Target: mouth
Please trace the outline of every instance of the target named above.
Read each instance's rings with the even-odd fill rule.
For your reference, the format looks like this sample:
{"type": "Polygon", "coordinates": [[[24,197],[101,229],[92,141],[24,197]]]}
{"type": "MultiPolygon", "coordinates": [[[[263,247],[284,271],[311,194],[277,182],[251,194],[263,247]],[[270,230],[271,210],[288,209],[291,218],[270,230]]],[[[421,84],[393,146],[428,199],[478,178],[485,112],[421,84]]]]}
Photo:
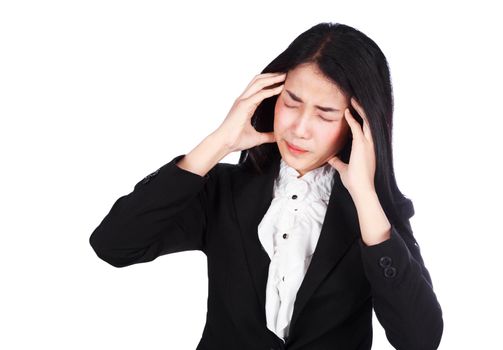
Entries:
{"type": "Polygon", "coordinates": [[[291,152],[295,154],[301,154],[307,152],[307,150],[302,149],[295,146],[291,144],[286,141],[285,142],[287,146],[290,151],[291,152]]]}

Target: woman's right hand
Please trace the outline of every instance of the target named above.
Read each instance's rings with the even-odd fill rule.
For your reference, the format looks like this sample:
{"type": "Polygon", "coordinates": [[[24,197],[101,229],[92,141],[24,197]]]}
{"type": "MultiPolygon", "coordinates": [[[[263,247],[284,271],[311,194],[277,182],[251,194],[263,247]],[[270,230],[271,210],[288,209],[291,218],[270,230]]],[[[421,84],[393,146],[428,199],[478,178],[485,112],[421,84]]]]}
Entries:
{"type": "Polygon", "coordinates": [[[271,143],[276,141],[273,132],[257,132],[251,123],[251,119],[257,107],[264,99],[280,93],[283,89],[286,73],[263,73],[254,77],[245,90],[235,101],[231,109],[225,119],[215,132],[222,137],[229,148],[230,152],[245,150],[264,143],[271,143]],[[270,85],[281,84],[271,89],[270,85]]]}

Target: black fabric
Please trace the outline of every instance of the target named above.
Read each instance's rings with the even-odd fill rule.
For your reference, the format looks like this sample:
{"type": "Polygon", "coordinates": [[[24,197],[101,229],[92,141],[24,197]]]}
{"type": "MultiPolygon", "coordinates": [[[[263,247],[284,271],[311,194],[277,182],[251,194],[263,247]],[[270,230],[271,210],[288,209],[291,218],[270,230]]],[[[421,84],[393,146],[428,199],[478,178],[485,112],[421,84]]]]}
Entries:
{"type": "MultiPolygon", "coordinates": [[[[117,199],[109,212],[90,236],[90,243],[99,258],[118,268],[151,261],[162,255],[186,250],[201,250],[206,254],[208,266],[208,308],[206,324],[197,349],[241,350],[274,349],[308,350],[336,349],[343,350],[370,349],[372,342],[372,306],[390,342],[396,349],[437,349],[443,330],[442,312],[432,287],[431,279],[422,259],[409,222],[405,232],[392,225],[391,238],[375,246],[366,246],[361,239],[356,209],[337,172],[319,240],[308,270],[297,294],[288,338],[286,344],[267,328],[265,313],[265,292],[270,259],[259,242],[257,227],[272,201],[274,179],[278,172],[279,162],[262,174],[253,174],[234,164],[219,163],[204,177],[179,168],[176,164],[185,155],[181,154],[138,182],[132,192],[117,199]]],[[[401,212],[413,215],[413,210],[404,207],[401,212]]]]}

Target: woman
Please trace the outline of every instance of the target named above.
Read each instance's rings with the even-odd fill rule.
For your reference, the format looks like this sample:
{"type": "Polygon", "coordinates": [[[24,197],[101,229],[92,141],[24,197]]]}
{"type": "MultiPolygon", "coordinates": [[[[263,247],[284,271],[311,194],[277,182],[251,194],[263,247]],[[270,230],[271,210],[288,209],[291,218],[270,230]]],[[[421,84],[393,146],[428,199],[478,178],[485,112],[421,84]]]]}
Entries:
{"type": "Polygon", "coordinates": [[[434,293],[430,276],[424,264],[409,221],[414,212],[412,202],[400,193],[394,176],[392,154],[392,92],[387,61],[378,46],[362,32],[342,24],[320,23],[299,36],[248,85],[220,126],[188,154],[179,155],[135,185],[133,192],[119,198],[90,237],[90,243],[99,257],[116,267],[151,261],[161,255],[187,250],[202,250],[208,258],[208,305],[207,320],[198,349],[370,349],[372,341],[372,306],[390,342],[397,349],[437,349],[443,332],[442,311],[434,293]],[[241,150],[239,165],[219,163],[228,153],[241,150]]]}

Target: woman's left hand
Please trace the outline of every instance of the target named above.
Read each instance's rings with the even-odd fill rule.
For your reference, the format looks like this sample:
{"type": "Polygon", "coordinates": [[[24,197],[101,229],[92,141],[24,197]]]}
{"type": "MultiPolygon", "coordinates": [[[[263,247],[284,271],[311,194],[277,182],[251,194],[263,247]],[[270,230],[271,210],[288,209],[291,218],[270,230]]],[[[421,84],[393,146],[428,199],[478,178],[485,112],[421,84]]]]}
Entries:
{"type": "Polygon", "coordinates": [[[332,165],[339,173],[343,184],[346,188],[353,198],[362,195],[375,192],[374,177],[375,176],[376,162],[373,141],[366,114],[361,106],[354,97],[351,97],[351,103],[354,108],[363,119],[363,129],[357,121],[352,115],[348,107],[346,109],[344,115],[350,127],[353,138],[349,164],[345,163],[336,156],[328,160],[328,163],[332,165]]]}

